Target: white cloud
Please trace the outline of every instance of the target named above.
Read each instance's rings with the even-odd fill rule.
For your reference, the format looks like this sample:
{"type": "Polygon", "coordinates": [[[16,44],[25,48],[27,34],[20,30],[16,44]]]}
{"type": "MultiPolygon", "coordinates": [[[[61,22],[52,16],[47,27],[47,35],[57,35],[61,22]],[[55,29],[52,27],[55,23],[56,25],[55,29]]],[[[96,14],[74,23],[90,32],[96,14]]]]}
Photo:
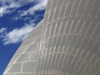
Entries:
{"type": "Polygon", "coordinates": [[[25,16],[29,14],[32,15],[34,15],[35,10],[36,11],[43,10],[46,8],[47,0],[38,0],[38,3],[32,7],[27,10],[22,12],[21,15],[21,16],[25,16]]]}
{"type": "Polygon", "coordinates": [[[1,7],[0,8],[0,17],[1,17],[6,14],[8,13],[15,12],[13,11],[17,8],[19,8],[29,3],[35,2],[37,4],[27,10],[22,12],[21,15],[22,16],[29,14],[32,14],[33,15],[35,11],[40,10],[41,10],[45,9],[47,1],[48,0],[0,0],[1,7]],[[13,10],[10,10],[11,9],[13,10]]]}
{"type": "Polygon", "coordinates": [[[27,24],[23,27],[18,29],[19,28],[14,29],[8,33],[7,32],[5,36],[3,36],[3,41],[6,46],[6,44],[17,43],[22,42],[31,31],[32,31],[34,24],[28,25],[27,24]]]}
{"type": "Polygon", "coordinates": [[[6,11],[7,14],[8,10],[7,12],[7,7],[1,7],[0,10],[0,17],[4,15],[6,11]]]}
{"type": "MultiPolygon", "coordinates": [[[[16,17],[13,18],[16,20],[18,20],[24,16],[28,15],[28,14],[33,15],[34,15],[34,12],[37,11],[44,10],[46,8],[47,0],[0,0],[2,6],[0,8],[0,17],[1,17],[6,14],[9,13],[13,12],[16,8],[19,8],[29,3],[34,1],[35,3],[36,1],[36,4],[27,10],[23,11],[21,10],[18,14],[20,15],[16,17]],[[13,10],[9,10],[12,9],[13,8],[13,10]]],[[[26,37],[32,30],[34,27],[32,26],[36,25],[34,23],[38,18],[38,14],[37,17],[36,17],[33,19],[32,20],[29,16],[28,18],[26,17],[27,18],[24,17],[24,20],[29,20],[27,19],[31,20],[29,22],[31,23],[28,24],[24,24],[26,25],[20,28],[16,28],[9,32],[3,33],[1,37],[0,38],[2,38],[5,45],[7,44],[16,43],[22,42],[26,37]]],[[[1,33],[2,32],[4,31],[2,30],[6,30],[6,29],[2,29],[1,33]]]]}
{"type": "Polygon", "coordinates": [[[0,33],[4,33],[2,32],[6,31],[6,28],[1,28],[0,31],[0,33]]]}
{"type": "Polygon", "coordinates": [[[15,10],[13,9],[19,8],[29,3],[34,2],[36,1],[34,0],[0,0],[0,6],[1,4],[0,9],[0,17],[1,17],[6,14],[9,13],[13,12],[15,10]],[[11,9],[13,10],[10,10],[11,9]]]}

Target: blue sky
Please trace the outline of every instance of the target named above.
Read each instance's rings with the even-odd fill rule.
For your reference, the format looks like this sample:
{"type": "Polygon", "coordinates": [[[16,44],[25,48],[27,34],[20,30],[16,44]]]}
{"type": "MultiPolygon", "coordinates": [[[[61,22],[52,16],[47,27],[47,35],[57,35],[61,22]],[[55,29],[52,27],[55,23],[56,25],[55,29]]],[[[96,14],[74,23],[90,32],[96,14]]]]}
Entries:
{"type": "Polygon", "coordinates": [[[47,0],[0,0],[0,75],[2,75],[6,67],[11,59],[13,55],[16,51],[22,42],[37,24],[43,19],[44,15],[47,2],[47,0]]]}

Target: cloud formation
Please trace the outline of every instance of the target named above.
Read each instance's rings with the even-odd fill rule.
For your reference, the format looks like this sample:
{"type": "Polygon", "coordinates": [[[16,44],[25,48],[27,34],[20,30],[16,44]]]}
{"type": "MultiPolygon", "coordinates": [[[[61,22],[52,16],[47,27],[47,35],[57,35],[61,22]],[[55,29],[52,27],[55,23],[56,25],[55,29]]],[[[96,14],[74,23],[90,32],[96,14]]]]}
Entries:
{"type": "Polygon", "coordinates": [[[0,6],[1,4],[0,9],[0,17],[1,17],[6,14],[13,12],[14,12],[14,10],[23,6],[29,3],[35,2],[37,4],[27,10],[22,12],[21,15],[22,16],[29,14],[28,13],[33,15],[34,12],[38,10],[42,10],[45,9],[47,1],[48,0],[0,0],[0,6]]]}
{"type": "Polygon", "coordinates": [[[23,41],[26,37],[33,29],[34,27],[33,28],[34,24],[30,25],[27,25],[26,23],[26,25],[18,29],[19,28],[16,28],[9,32],[4,35],[6,36],[3,36],[3,40],[4,44],[5,45],[13,43],[18,43],[23,41]]]}
{"type": "Polygon", "coordinates": [[[4,32],[5,30],[6,32],[6,28],[1,28],[0,30],[0,34],[4,32]]]}
{"type": "Polygon", "coordinates": [[[25,10],[20,10],[18,11],[18,15],[12,18],[13,19],[17,20],[22,19],[27,22],[24,23],[26,23],[23,27],[19,28],[16,28],[12,30],[7,32],[8,31],[4,32],[6,29],[7,28],[2,28],[0,29],[0,33],[3,33],[1,34],[0,34],[0,38],[4,39],[3,40],[4,45],[18,43],[23,41],[26,37],[32,30],[34,27],[35,24],[36,26],[35,21],[37,21],[38,20],[39,22],[39,17],[43,16],[43,13],[42,15],[40,14],[36,15],[38,16],[35,15],[34,14],[35,14],[35,11],[38,11],[45,10],[47,2],[47,0],[0,0],[0,6],[1,4],[0,11],[0,17],[2,17],[6,14],[8,14],[15,11],[17,9],[23,6],[28,4],[29,3],[35,2],[35,5],[34,5],[29,8],[25,10]],[[34,16],[34,18],[33,20],[30,16],[32,16],[33,16],[34,15],[34,16]],[[28,22],[26,21],[29,20],[28,22]],[[31,15],[29,16],[27,15],[31,15]]]}
{"type": "Polygon", "coordinates": [[[0,17],[1,17],[6,14],[9,13],[13,12],[16,8],[19,8],[35,0],[0,0],[0,6],[1,4],[0,9],[0,17]],[[12,9],[12,10],[11,11],[11,9],[12,9]]]}
{"type": "Polygon", "coordinates": [[[22,11],[21,16],[22,16],[29,15],[27,14],[33,15],[35,11],[44,10],[46,8],[47,0],[42,0],[37,3],[37,4],[25,11],[22,11]]]}

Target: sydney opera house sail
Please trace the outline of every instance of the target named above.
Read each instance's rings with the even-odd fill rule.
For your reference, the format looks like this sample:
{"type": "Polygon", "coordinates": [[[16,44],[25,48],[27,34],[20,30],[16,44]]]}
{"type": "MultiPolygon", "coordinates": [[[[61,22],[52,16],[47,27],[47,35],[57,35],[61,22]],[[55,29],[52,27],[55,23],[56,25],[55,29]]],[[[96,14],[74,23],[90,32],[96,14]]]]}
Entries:
{"type": "Polygon", "coordinates": [[[48,0],[47,7],[46,9],[44,18],[33,30],[23,42],[19,48],[12,58],[5,71],[3,75],[100,75],[100,0],[48,0]]]}

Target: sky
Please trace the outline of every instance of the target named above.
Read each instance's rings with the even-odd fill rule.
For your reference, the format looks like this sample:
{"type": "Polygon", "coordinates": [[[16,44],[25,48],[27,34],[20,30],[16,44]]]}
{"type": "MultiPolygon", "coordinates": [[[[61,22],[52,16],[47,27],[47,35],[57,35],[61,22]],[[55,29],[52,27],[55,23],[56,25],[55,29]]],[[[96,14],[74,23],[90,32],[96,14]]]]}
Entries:
{"type": "Polygon", "coordinates": [[[45,10],[47,2],[47,0],[0,0],[0,75],[2,75],[9,62],[16,51],[23,41],[27,36],[34,28],[44,17],[45,10]]]}

